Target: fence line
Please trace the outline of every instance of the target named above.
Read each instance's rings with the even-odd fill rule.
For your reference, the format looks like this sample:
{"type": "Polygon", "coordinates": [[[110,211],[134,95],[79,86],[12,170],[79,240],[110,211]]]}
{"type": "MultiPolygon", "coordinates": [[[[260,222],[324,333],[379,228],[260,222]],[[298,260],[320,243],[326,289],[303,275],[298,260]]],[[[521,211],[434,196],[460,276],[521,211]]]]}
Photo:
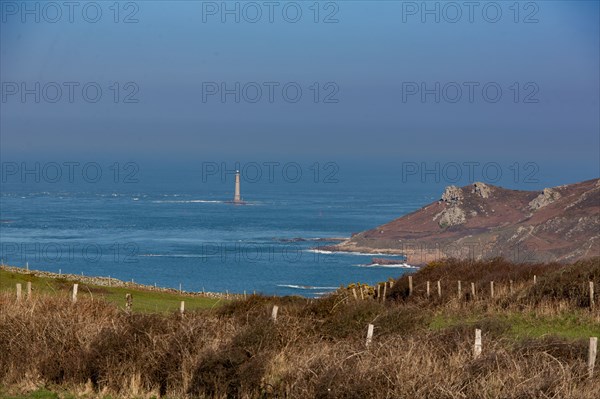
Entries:
{"type": "MultiPolygon", "coordinates": [[[[383,283],[377,283],[373,288],[372,294],[364,293],[365,286],[359,285],[360,299],[362,300],[370,298],[374,298],[381,302],[385,302],[388,292],[388,282],[383,283]]],[[[496,281],[489,281],[489,298],[494,299],[499,298],[508,294],[514,295],[515,291],[515,285],[513,280],[508,280],[508,287],[505,285],[499,288],[496,281]]],[[[597,301],[596,298],[595,285],[594,281],[589,281],[589,305],[590,309],[594,309],[597,301]]],[[[412,275],[407,276],[408,286],[408,296],[413,296],[419,291],[412,275]]],[[[471,281],[470,286],[470,300],[482,299],[486,296],[480,293],[478,299],[477,284],[471,281]]],[[[457,279],[457,298],[460,300],[463,296],[463,281],[457,279]]],[[[431,281],[427,280],[425,283],[425,293],[427,298],[431,298],[432,292],[431,281]]],[[[441,279],[436,281],[438,298],[442,297],[441,279]]],[[[351,287],[353,297],[358,300],[358,295],[355,288],[351,287]]],[[[534,276],[534,285],[537,285],[537,276],[534,276]]],[[[392,283],[390,280],[389,284],[390,292],[392,287],[392,283]]]]}
{"type": "MultiPolygon", "coordinates": [[[[589,341],[588,360],[587,364],[588,368],[588,378],[593,378],[597,355],[598,337],[590,337],[589,341]]],[[[481,356],[483,350],[481,329],[475,329],[475,339],[473,347],[473,358],[476,359],[481,356]]],[[[367,335],[365,344],[368,348],[373,341],[374,325],[369,322],[367,330],[367,335]]],[[[594,281],[589,282],[590,308],[594,306],[594,281]]],[[[127,313],[131,313],[133,300],[132,295],[128,293],[126,295],[126,309],[127,313]]],[[[16,296],[19,303],[22,299],[22,283],[16,283],[16,296]]],[[[272,321],[276,322],[279,308],[277,304],[272,307],[271,317],[272,321]]],[[[78,285],[74,283],[72,293],[72,302],[77,303],[78,285]]],[[[179,311],[183,318],[185,311],[185,301],[181,301],[179,311]]],[[[27,293],[29,299],[31,296],[32,286],[31,282],[27,282],[27,293]]],[[[490,281],[490,296],[494,298],[494,282],[490,281]]],[[[430,294],[430,281],[426,281],[427,291],[428,298],[430,294]]],[[[439,296],[441,297],[441,283],[439,279],[437,282],[439,296]]],[[[471,282],[471,287],[473,295],[475,291],[475,284],[471,282]]],[[[358,297],[353,287],[353,296],[358,301],[358,297]]],[[[458,283],[458,290],[459,296],[461,291],[460,280],[458,283]]],[[[513,287],[513,283],[510,279],[510,287],[512,292],[513,287]]],[[[384,297],[386,291],[387,283],[384,286],[384,297]]],[[[363,290],[361,285],[360,290],[362,298],[363,290]]],[[[380,285],[377,286],[379,291],[380,285]]]]}

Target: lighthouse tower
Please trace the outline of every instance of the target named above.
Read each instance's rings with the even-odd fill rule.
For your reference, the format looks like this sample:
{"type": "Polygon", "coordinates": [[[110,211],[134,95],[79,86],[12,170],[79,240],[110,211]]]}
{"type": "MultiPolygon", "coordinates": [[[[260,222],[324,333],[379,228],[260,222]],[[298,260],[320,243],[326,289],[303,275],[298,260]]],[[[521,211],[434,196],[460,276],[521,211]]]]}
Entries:
{"type": "Polygon", "coordinates": [[[239,170],[236,170],[235,181],[235,191],[234,196],[233,203],[237,204],[241,204],[242,203],[240,193],[240,174],[239,170]]]}

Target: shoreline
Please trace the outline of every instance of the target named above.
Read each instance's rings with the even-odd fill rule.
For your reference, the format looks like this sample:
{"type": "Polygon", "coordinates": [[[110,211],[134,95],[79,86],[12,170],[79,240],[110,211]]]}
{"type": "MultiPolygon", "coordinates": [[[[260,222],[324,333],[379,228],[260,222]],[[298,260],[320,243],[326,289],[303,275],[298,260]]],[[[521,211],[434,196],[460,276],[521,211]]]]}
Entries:
{"type": "Polygon", "coordinates": [[[323,246],[312,248],[313,251],[320,251],[326,253],[351,253],[364,255],[381,256],[403,256],[405,263],[418,268],[426,266],[429,262],[441,260],[449,256],[438,250],[429,251],[386,248],[376,248],[358,245],[349,240],[336,245],[323,246]]]}
{"type": "Polygon", "coordinates": [[[0,269],[10,273],[44,278],[61,279],[78,283],[113,288],[129,288],[138,290],[174,294],[192,297],[202,297],[220,299],[232,299],[243,298],[245,294],[231,293],[206,292],[199,292],[180,290],[172,288],[141,284],[133,282],[121,280],[113,277],[91,276],[72,274],[57,273],[19,267],[4,264],[0,264],[0,269]]]}

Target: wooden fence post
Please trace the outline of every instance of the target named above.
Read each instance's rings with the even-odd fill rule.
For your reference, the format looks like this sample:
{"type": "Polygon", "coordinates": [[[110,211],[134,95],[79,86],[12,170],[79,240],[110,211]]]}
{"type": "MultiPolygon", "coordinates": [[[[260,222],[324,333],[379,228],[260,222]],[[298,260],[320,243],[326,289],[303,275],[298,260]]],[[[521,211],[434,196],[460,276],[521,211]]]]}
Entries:
{"type": "Polygon", "coordinates": [[[430,295],[430,281],[427,281],[426,284],[426,290],[427,296],[429,299],[430,295]]]}
{"type": "Polygon", "coordinates": [[[475,287],[475,283],[471,283],[471,290],[472,298],[475,299],[476,293],[475,287]]]}
{"type": "Polygon", "coordinates": [[[31,299],[32,293],[32,284],[31,282],[27,282],[27,298],[28,300],[31,299]]]}
{"type": "Polygon", "coordinates": [[[185,310],[185,302],[183,301],[181,301],[180,306],[180,313],[183,317],[185,310]]]}
{"type": "Polygon", "coordinates": [[[77,302],[78,284],[74,284],[73,287],[72,298],[72,302],[75,303],[77,302]]]}
{"type": "Polygon", "coordinates": [[[377,285],[377,299],[379,300],[381,297],[380,292],[381,294],[381,289],[380,291],[381,287],[379,283],[377,285]]]}
{"type": "Polygon", "coordinates": [[[22,287],[20,283],[17,283],[16,286],[16,297],[18,302],[20,302],[22,298],[22,287]]]}
{"type": "Polygon", "coordinates": [[[481,355],[482,349],[482,343],[481,330],[476,328],[475,333],[475,341],[473,354],[475,359],[479,357],[481,355]]]}
{"type": "Polygon", "coordinates": [[[387,290],[387,283],[384,283],[384,287],[383,291],[382,302],[385,302],[387,290]]]}
{"type": "Polygon", "coordinates": [[[534,281],[534,285],[538,284],[537,283],[537,277],[535,274],[533,279],[534,281]]]}
{"type": "Polygon", "coordinates": [[[510,280],[510,294],[512,295],[514,292],[513,280],[510,280]]]}
{"type": "Polygon", "coordinates": [[[462,289],[461,285],[461,281],[459,280],[457,284],[457,288],[458,296],[459,300],[461,297],[461,293],[462,289]]]}
{"type": "Polygon", "coordinates": [[[362,285],[361,284],[359,291],[360,291],[361,299],[362,300],[364,300],[364,293],[362,285]]]}
{"type": "Polygon", "coordinates": [[[355,300],[358,300],[358,297],[355,289],[353,286],[352,290],[353,296],[355,300]]]}
{"type": "Polygon", "coordinates": [[[590,337],[589,345],[588,360],[588,370],[589,378],[592,379],[593,377],[594,369],[596,360],[597,350],[598,338],[596,337],[590,337]]]}
{"type": "Polygon", "coordinates": [[[411,275],[408,276],[409,288],[409,295],[412,295],[413,291],[413,280],[411,275]]]}
{"type": "Polygon", "coordinates": [[[492,281],[490,281],[490,295],[493,300],[494,297],[494,282],[492,281]]]}
{"type": "Polygon", "coordinates": [[[442,296],[441,286],[441,282],[439,279],[437,282],[438,297],[441,298],[442,296]]]}
{"type": "Polygon", "coordinates": [[[274,305],[272,310],[271,319],[274,321],[272,322],[276,322],[277,318],[278,310],[278,306],[276,305],[274,305]]]}
{"type": "Polygon", "coordinates": [[[373,336],[374,325],[372,324],[368,324],[368,328],[366,342],[366,347],[369,347],[370,343],[371,344],[373,336]]]}
{"type": "Polygon", "coordinates": [[[590,305],[590,309],[593,309],[594,307],[594,283],[595,282],[591,281],[589,283],[589,289],[590,305]]]}
{"type": "Polygon", "coordinates": [[[128,313],[131,313],[132,309],[133,299],[131,294],[127,293],[125,297],[126,299],[126,305],[125,305],[127,314],[128,313]]]}

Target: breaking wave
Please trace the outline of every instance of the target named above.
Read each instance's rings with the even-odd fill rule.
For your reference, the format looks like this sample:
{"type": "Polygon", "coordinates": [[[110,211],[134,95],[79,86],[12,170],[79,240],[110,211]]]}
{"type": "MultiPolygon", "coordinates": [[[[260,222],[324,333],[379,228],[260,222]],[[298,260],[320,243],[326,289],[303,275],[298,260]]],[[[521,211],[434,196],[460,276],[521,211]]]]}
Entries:
{"type": "Polygon", "coordinates": [[[404,257],[404,255],[397,254],[379,253],[365,253],[361,252],[341,251],[335,251],[316,249],[307,249],[306,251],[315,253],[335,255],[346,254],[350,255],[367,256],[377,256],[400,257],[404,257]]]}
{"type": "Polygon", "coordinates": [[[155,200],[151,202],[154,203],[223,203],[226,201],[216,200],[155,200]]]}
{"type": "Polygon", "coordinates": [[[370,268],[374,267],[381,268],[393,268],[414,269],[419,269],[419,267],[410,265],[406,263],[396,264],[381,264],[376,263],[372,264],[362,264],[354,265],[358,267],[370,268]]]}
{"type": "Polygon", "coordinates": [[[294,289],[305,290],[334,290],[338,288],[339,287],[327,287],[309,286],[301,285],[283,284],[279,284],[278,287],[290,288],[294,289]]]}

